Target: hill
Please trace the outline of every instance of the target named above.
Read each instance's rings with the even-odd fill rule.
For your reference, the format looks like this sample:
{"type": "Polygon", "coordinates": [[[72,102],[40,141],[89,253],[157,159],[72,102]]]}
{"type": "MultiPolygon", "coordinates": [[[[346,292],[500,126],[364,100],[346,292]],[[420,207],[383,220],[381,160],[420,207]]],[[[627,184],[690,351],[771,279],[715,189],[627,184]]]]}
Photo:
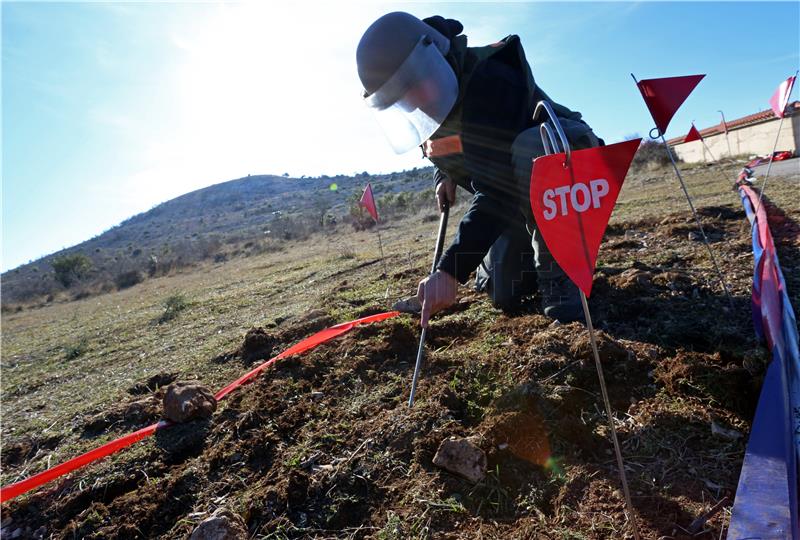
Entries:
{"type": "Polygon", "coordinates": [[[185,194],[132,217],[91,239],[1,274],[5,310],[13,305],[39,303],[63,299],[73,299],[134,285],[148,276],[163,275],[205,259],[223,260],[277,249],[287,240],[307,237],[311,233],[350,216],[350,209],[368,181],[372,183],[377,197],[389,216],[398,202],[408,203],[413,197],[396,197],[401,193],[416,193],[431,187],[431,168],[425,168],[389,174],[300,178],[264,175],[255,175],[220,183],[185,194]],[[52,263],[60,258],[77,255],[88,258],[87,267],[59,281],[52,263]]]}

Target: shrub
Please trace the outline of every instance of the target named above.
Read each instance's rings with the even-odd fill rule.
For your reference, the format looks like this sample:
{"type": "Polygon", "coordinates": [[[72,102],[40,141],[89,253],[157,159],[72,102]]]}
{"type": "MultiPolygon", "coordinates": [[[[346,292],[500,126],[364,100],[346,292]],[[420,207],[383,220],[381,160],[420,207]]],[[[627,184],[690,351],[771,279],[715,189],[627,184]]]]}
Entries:
{"type": "Polygon", "coordinates": [[[143,281],[143,277],[142,273],[137,270],[130,270],[119,274],[113,279],[118,289],[123,289],[131,287],[143,281]]]}
{"type": "MultiPolygon", "coordinates": [[[[670,160],[663,145],[653,140],[644,140],[639,147],[634,157],[632,164],[632,168],[637,169],[670,166],[670,160]]],[[[678,161],[673,150],[673,157],[678,161]]]]}
{"type": "Polygon", "coordinates": [[[84,278],[92,267],[91,260],[83,254],[77,253],[76,254],[64,255],[57,257],[51,261],[54,272],[55,279],[67,289],[76,282],[84,278]]]}
{"type": "Polygon", "coordinates": [[[77,358],[81,356],[87,352],[88,348],[88,340],[85,336],[81,337],[75,342],[64,346],[64,354],[65,360],[72,360],[77,358]]]}
{"type": "Polygon", "coordinates": [[[171,320],[177,317],[179,313],[187,308],[189,304],[187,300],[183,294],[177,293],[168,297],[164,302],[164,311],[158,320],[159,323],[163,323],[171,320]]]}

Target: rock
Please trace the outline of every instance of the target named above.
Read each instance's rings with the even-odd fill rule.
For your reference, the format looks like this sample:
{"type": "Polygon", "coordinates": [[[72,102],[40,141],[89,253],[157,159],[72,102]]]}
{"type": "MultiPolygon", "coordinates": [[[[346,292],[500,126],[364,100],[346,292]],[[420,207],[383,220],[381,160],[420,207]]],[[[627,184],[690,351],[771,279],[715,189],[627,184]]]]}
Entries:
{"type": "Polygon", "coordinates": [[[23,532],[22,528],[16,528],[11,534],[10,538],[15,539],[15,538],[19,538],[22,534],[23,532]]]}
{"type": "Polygon", "coordinates": [[[169,385],[163,400],[165,418],[178,423],[186,422],[194,419],[211,417],[216,408],[217,404],[212,392],[195,381],[178,381],[169,385]]]}
{"type": "Polygon", "coordinates": [[[478,482],[484,478],[487,465],[487,457],[483,450],[467,439],[459,439],[452,437],[441,442],[433,460],[433,464],[448,471],[461,476],[472,482],[478,482]]]}
{"type": "Polygon", "coordinates": [[[307,312],[300,317],[302,321],[311,321],[316,320],[322,318],[327,318],[328,316],[327,312],[322,309],[314,309],[307,312]]]}
{"type": "Polygon", "coordinates": [[[735,441],[739,439],[743,436],[742,433],[736,430],[723,427],[718,424],[714,421],[712,421],[711,428],[712,435],[716,436],[723,439],[730,441],[735,441]]]}
{"type": "Polygon", "coordinates": [[[191,534],[190,540],[245,540],[248,536],[248,532],[243,520],[240,516],[225,508],[221,508],[210,517],[200,523],[191,534]]]}
{"type": "Polygon", "coordinates": [[[391,309],[405,313],[415,314],[419,314],[421,311],[421,305],[419,301],[416,296],[411,296],[410,298],[398,300],[391,309]]]}

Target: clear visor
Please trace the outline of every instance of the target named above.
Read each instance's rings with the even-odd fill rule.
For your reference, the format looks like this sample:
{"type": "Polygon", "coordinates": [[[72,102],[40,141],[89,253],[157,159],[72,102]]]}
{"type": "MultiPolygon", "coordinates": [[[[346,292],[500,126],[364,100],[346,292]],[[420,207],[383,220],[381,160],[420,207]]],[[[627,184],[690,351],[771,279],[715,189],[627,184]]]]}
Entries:
{"type": "Polygon", "coordinates": [[[440,127],[455,104],[458,94],[458,82],[454,72],[434,43],[424,35],[423,37],[404,62],[388,81],[374,93],[365,97],[366,104],[375,112],[378,121],[395,152],[401,154],[418,146],[427,139],[440,127]]]}

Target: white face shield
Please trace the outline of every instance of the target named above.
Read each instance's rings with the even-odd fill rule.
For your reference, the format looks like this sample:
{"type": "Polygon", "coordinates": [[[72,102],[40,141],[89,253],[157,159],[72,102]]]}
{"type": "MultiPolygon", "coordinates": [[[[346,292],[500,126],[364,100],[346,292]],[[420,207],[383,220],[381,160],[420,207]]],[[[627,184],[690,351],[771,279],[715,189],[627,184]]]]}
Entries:
{"type": "Polygon", "coordinates": [[[401,154],[418,146],[432,135],[442,124],[452,109],[458,96],[458,82],[453,70],[437,47],[430,38],[424,35],[403,63],[387,82],[372,94],[364,96],[366,103],[376,114],[377,119],[395,152],[401,154]]]}

